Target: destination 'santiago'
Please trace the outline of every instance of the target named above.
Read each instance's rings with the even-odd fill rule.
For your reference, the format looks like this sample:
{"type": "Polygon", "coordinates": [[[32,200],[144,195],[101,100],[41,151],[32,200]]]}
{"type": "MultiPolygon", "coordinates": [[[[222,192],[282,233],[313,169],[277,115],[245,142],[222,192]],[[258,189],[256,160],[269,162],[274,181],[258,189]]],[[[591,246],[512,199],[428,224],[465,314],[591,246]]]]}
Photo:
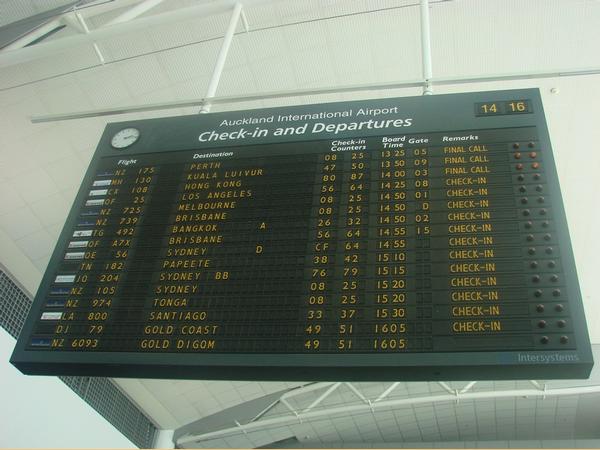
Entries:
{"type": "Polygon", "coordinates": [[[228,267],[219,251],[233,235],[225,232],[223,224],[232,219],[233,213],[238,207],[250,207],[253,195],[250,178],[265,176],[263,169],[256,167],[248,169],[227,169],[221,161],[187,163],[173,209],[173,219],[167,228],[168,232],[166,237],[167,247],[161,259],[157,283],[152,286],[152,309],[148,311],[146,319],[148,324],[144,329],[144,337],[139,344],[141,348],[158,351],[214,351],[219,349],[219,336],[222,317],[217,317],[210,311],[208,298],[211,285],[228,283],[234,269],[228,267]]]}

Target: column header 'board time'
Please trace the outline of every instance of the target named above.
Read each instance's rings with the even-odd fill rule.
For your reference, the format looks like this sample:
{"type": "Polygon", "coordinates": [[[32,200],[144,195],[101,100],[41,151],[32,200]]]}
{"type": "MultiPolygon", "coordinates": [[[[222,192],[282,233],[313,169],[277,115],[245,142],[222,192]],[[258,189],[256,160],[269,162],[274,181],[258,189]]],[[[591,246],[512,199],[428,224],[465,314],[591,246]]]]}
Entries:
{"type": "Polygon", "coordinates": [[[540,96],[536,89],[348,102],[243,111],[109,124],[101,139],[57,245],[11,361],[25,373],[170,378],[372,380],[547,378],[588,377],[592,360],[570,242],[540,96]]]}

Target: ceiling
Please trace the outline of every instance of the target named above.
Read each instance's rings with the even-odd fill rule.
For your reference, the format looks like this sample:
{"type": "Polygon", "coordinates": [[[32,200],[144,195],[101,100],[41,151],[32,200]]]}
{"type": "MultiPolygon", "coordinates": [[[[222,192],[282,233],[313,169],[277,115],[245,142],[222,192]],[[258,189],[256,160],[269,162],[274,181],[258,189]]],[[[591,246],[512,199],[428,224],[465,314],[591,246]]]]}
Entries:
{"type": "MultiPolygon", "coordinates": [[[[330,446],[363,448],[368,447],[438,447],[442,445],[454,448],[487,446],[492,447],[537,447],[561,444],[562,448],[575,448],[575,439],[599,437],[597,430],[600,423],[600,416],[596,407],[600,394],[549,396],[545,398],[522,395],[477,400],[465,399],[434,401],[428,399],[446,394],[445,388],[436,383],[401,383],[390,396],[394,399],[408,399],[412,401],[392,407],[365,408],[360,412],[339,410],[361,402],[349,387],[342,385],[318,407],[333,412],[312,420],[298,420],[292,417],[286,422],[278,425],[271,422],[255,430],[239,431],[234,423],[229,424],[228,432],[212,438],[205,435],[202,440],[193,440],[181,446],[193,448],[230,447],[235,448],[265,446],[272,442],[280,442],[275,447],[291,447],[321,448],[330,446]],[[482,445],[482,441],[496,441],[492,444],[482,445]]],[[[469,390],[474,395],[490,392],[503,393],[513,390],[524,391],[532,387],[527,381],[479,382],[469,390]]],[[[390,383],[356,383],[359,392],[367,398],[374,399],[389,387],[390,383]]],[[[300,409],[307,407],[322,393],[324,389],[299,397],[293,406],[300,409]]],[[[285,416],[285,407],[279,405],[263,417],[264,421],[285,416]]],[[[467,384],[454,382],[446,386],[460,391],[467,384]]],[[[547,389],[553,389],[550,382],[547,389]]]]}
{"type": "MultiPolygon", "coordinates": [[[[223,13],[191,18],[101,39],[96,43],[106,62],[102,66],[91,43],[84,43],[19,64],[0,64],[0,261],[29,292],[35,292],[97,142],[107,122],[197,113],[198,107],[38,124],[31,124],[30,116],[200,98],[205,94],[229,15],[223,13]]],[[[248,0],[244,9],[251,29],[247,34],[240,27],[234,39],[216,95],[223,96],[368,83],[409,81],[421,78],[419,11],[417,0],[292,0],[264,1],[248,0]]],[[[462,77],[600,67],[600,1],[594,0],[431,0],[432,53],[434,77],[462,77]]],[[[587,317],[600,317],[600,291],[594,287],[598,271],[600,208],[596,207],[600,192],[600,155],[594,148],[600,140],[600,84],[596,75],[436,86],[433,93],[540,87],[554,149],[587,317]]],[[[118,384],[161,428],[175,429],[233,406],[302,384],[206,381],[118,380],[118,384]]],[[[422,94],[418,88],[358,93],[316,95],[213,106],[214,111],[422,94]]],[[[0,26],[71,2],[0,0],[0,26]]],[[[91,30],[102,26],[138,2],[126,0],[85,7],[81,12],[91,30]]],[[[500,433],[447,434],[392,434],[402,441],[504,439],[500,433]]],[[[142,17],[219,1],[167,0],[145,13],[142,17]]],[[[410,412],[441,420],[460,416],[455,405],[429,406],[422,412],[410,412]]],[[[510,428],[521,423],[518,400],[500,407],[498,401],[484,403],[513,411],[510,428]]],[[[69,26],[38,45],[77,35],[77,30],[69,26]]],[[[591,341],[600,345],[600,321],[588,320],[591,341]]],[[[341,423],[371,423],[368,414],[340,418],[341,423]]],[[[475,402],[461,406],[469,417],[481,415],[475,402]]],[[[321,447],[340,438],[332,435],[330,439],[311,441],[321,447]]],[[[310,429],[305,435],[324,436],[328,433],[310,429]]],[[[568,407],[577,409],[577,401],[565,397],[568,407]]],[[[549,410],[557,411],[557,404],[545,403],[549,410]]],[[[362,386],[375,391],[382,385],[362,386]]]]}

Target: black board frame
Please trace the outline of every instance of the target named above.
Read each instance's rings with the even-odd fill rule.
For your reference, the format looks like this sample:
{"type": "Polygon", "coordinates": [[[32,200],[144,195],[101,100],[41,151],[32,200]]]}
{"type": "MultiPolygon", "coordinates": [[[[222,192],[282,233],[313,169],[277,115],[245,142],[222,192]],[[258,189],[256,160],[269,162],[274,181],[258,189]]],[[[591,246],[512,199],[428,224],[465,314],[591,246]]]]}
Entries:
{"type": "MultiPolygon", "coordinates": [[[[526,352],[519,351],[487,352],[349,354],[212,354],[78,351],[74,352],[57,352],[26,350],[27,340],[43,308],[42,295],[52,282],[53,270],[46,271],[10,361],[25,374],[188,379],[269,380],[375,381],[395,381],[587,378],[593,365],[592,355],[565,214],[552,152],[548,150],[545,154],[546,169],[560,246],[577,346],[577,350],[526,352]]],[[[109,155],[162,152],[166,147],[170,150],[194,150],[221,149],[231,146],[232,142],[199,143],[198,134],[204,130],[217,129],[222,119],[237,120],[246,117],[263,117],[273,114],[304,114],[319,111],[337,111],[350,108],[383,108],[398,107],[404,116],[412,118],[411,128],[399,130],[398,134],[532,126],[537,127],[541,147],[552,150],[539,89],[482,92],[357,101],[217,113],[203,115],[132,121],[108,124],[99,142],[49,264],[49,268],[56,266],[61,260],[78,212],[95,174],[95,167],[100,158],[109,155]],[[477,105],[488,102],[505,102],[516,99],[528,99],[533,112],[528,114],[477,115],[477,105]],[[111,148],[110,140],[114,133],[126,127],[135,127],[141,130],[141,139],[127,153],[111,148]]],[[[270,137],[234,142],[238,146],[299,141],[298,136],[270,137]]],[[[351,138],[358,134],[354,131],[337,133],[337,138],[351,138]]],[[[333,137],[325,133],[311,134],[310,139],[327,139],[333,137]]],[[[366,130],[361,136],[381,135],[381,130],[366,130]]],[[[330,119],[331,124],[345,119],[330,119]]]]}

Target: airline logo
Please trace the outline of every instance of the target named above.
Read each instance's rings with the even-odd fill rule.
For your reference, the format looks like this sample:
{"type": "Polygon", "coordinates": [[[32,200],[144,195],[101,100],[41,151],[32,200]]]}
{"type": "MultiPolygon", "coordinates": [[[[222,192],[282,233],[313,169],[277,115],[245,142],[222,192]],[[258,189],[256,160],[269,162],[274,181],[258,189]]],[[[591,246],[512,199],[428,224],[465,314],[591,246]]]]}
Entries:
{"type": "Polygon", "coordinates": [[[102,196],[107,195],[108,191],[108,189],[102,189],[98,190],[93,190],[89,191],[89,196],[102,196]]]}
{"type": "Polygon", "coordinates": [[[69,242],[68,247],[69,248],[84,248],[88,246],[89,241],[85,240],[87,241],[73,241],[69,242]]]}
{"type": "Polygon", "coordinates": [[[60,320],[62,317],[63,312],[43,312],[41,318],[41,320],[47,320],[51,321],[60,320]]]}
{"type": "Polygon", "coordinates": [[[51,344],[51,339],[47,338],[32,338],[31,341],[31,346],[38,347],[49,347],[51,344]]]}
{"type": "Polygon", "coordinates": [[[75,280],[75,275],[57,275],[54,281],[56,283],[73,283],[75,280]]]}
{"type": "Polygon", "coordinates": [[[51,295],[61,295],[63,296],[69,294],[70,290],[70,288],[60,287],[55,287],[51,289],[50,294],[51,295]]]}
{"type": "Polygon", "coordinates": [[[49,307],[64,307],[66,303],[66,299],[64,298],[58,298],[54,299],[47,299],[46,306],[49,307]]]}
{"type": "Polygon", "coordinates": [[[85,206],[100,206],[104,204],[104,199],[94,199],[92,200],[87,200],[85,204],[85,206]]]}
{"type": "Polygon", "coordinates": [[[64,259],[67,260],[76,260],[83,259],[85,254],[84,252],[68,252],[67,254],[66,252],[64,259]]]}
{"type": "Polygon", "coordinates": [[[78,230],[74,232],[72,237],[91,237],[93,233],[93,230],[78,230]]]}
{"type": "Polygon", "coordinates": [[[111,179],[107,179],[105,180],[98,180],[94,181],[92,186],[95,187],[97,187],[110,186],[112,181],[111,179]]]}

